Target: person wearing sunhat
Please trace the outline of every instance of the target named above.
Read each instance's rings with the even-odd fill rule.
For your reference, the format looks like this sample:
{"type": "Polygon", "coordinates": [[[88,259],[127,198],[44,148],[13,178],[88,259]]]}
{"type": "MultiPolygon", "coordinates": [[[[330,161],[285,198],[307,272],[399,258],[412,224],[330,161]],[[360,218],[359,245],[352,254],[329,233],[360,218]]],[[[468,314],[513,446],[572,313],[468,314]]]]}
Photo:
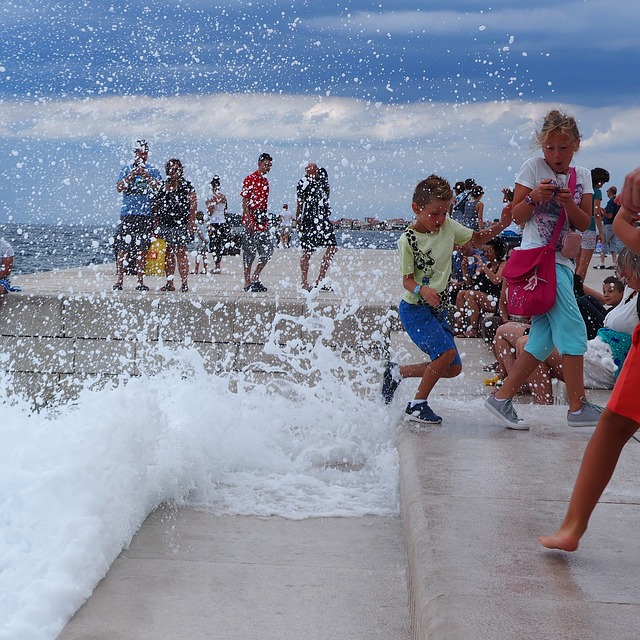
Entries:
{"type": "Polygon", "coordinates": [[[134,161],[122,168],[116,186],[118,193],[122,193],[122,204],[119,224],[114,239],[114,249],[116,253],[116,282],[113,286],[113,290],[122,290],[127,261],[134,259],[136,264],[137,282],[136,291],[148,291],[148,286],[144,284],[144,279],[147,255],[152,239],[153,226],[152,207],[153,196],[162,184],[162,177],[160,171],[148,161],[149,148],[146,140],[137,140],[134,146],[134,161]]]}

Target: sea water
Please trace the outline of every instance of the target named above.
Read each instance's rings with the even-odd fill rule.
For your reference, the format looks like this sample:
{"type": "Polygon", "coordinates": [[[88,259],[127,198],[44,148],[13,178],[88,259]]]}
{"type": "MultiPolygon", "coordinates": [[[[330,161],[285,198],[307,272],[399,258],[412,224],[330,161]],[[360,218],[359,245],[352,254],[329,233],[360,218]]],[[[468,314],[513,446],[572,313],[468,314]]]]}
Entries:
{"type": "MultiPolygon", "coordinates": [[[[293,518],[375,515],[397,515],[399,507],[395,416],[379,399],[379,373],[371,374],[375,364],[349,366],[321,338],[301,356],[275,340],[265,345],[268,353],[286,358],[298,371],[306,371],[312,383],[306,385],[274,371],[258,384],[246,374],[210,374],[195,349],[159,347],[158,355],[164,362],[159,375],[137,377],[99,390],[87,385],[75,400],[33,411],[29,402],[13,396],[10,377],[0,378],[0,447],[3,453],[0,477],[0,640],[53,640],[103,576],[149,514],[163,501],[199,508],[220,516],[231,514],[293,518]]],[[[302,320],[325,338],[331,335],[334,320],[318,315],[302,320]]]]}
{"type": "MultiPolygon", "coordinates": [[[[113,247],[113,236],[116,229],[115,225],[106,225],[102,226],[90,225],[34,224],[0,223],[0,237],[4,237],[12,246],[15,252],[14,267],[14,274],[31,273],[115,262],[113,247]]],[[[344,248],[367,249],[396,249],[400,231],[364,231],[338,230],[335,235],[339,246],[344,248]]],[[[294,231],[292,242],[295,247],[297,241],[297,235],[294,231]]]]}

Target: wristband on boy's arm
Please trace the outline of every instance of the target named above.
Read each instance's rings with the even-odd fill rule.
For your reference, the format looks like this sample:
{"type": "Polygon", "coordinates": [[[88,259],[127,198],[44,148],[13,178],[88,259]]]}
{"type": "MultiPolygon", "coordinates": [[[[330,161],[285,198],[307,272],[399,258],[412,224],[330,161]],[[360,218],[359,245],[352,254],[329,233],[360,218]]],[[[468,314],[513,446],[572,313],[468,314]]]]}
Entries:
{"type": "Polygon", "coordinates": [[[424,284],[417,284],[413,291],[414,295],[419,295],[419,293],[423,285],[424,284]]]}

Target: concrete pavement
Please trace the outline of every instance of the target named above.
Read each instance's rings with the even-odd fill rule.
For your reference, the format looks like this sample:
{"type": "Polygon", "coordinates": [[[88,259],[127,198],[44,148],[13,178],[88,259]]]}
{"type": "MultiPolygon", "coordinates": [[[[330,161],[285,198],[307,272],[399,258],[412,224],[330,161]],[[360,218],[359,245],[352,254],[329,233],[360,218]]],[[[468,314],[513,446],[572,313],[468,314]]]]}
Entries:
{"type": "Polygon", "coordinates": [[[62,632],[57,640],[210,640],[214,639],[243,640],[325,640],[329,638],[409,640],[406,575],[402,530],[399,518],[326,518],[295,521],[276,518],[217,517],[190,509],[177,509],[164,505],[150,516],[89,599],[62,632]]]}
{"type": "MultiPolygon", "coordinates": [[[[532,423],[529,433],[503,429],[481,405],[487,392],[481,365],[493,359],[480,340],[460,341],[465,376],[439,384],[432,405],[446,419],[442,426],[416,430],[401,422],[398,433],[402,527],[407,551],[409,611],[399,519],[387,518],[327,519],[292,522],[275,519],[217,518],[190,510],[160,510],[153,513],[90,598],[64,630],[59,639],[168,638],[365,638],[408,639],[410,624],[414,640],[598,639],[629,640],[639,638],[640,602],[636,535],[640,513],[639,443],[631,441],[623,453],[618,470],[577,553],[567,554],[541,549],[535,536],[554,530],[562,519],[590,430],[566,427],[566,406],[538,407],[524,402],[518,411],[532,423]]],[[[398,283],[392,251],[375,254],[382,289],[386,276],[394,298],[398,283]]],[[[401,417],[404,403],[415,392],[413,383],[402,383],[389,415],[401,417]]],[[[587,284],[596,288],[611,271],[589,270],[587,284]]],[[[391,346],[396,354],[410,347],[401,333],[395,333],[391,346]]],[[[352,269],[335,271],[342,287],[354,280],[352,269]]],[[[595,401],[606,401],[607,392],[596,392],[595,401]]],[[[295,280],[295,273],[281,274],[281,281],[295,280]]]]}

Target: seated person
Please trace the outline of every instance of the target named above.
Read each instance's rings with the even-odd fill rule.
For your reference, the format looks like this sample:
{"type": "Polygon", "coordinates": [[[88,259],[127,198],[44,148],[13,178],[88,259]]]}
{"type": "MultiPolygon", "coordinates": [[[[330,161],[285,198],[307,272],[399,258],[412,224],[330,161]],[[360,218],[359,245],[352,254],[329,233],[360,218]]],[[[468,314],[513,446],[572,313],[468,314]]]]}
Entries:
{"type": "MultiPolygon", "coordinates": [[[[599,389],[612,389],[625,358],[631,346],[631,336],[636,326],[640,321],[640,265],[634,259],[636,255],[625,248],[618,255],[618,271],[627,282],[621,302],[608,311],[604,320],[604,326],[598,330],[596,337],[587,342],[587,351],[584,356],[584,384],[586,388],[599,389]]],[[[551,377],[564,380],[559,353],[555,350],[536,370],[528,380],[535,404],[553,404],[551,377]]],[[[518,343],[518,350],[522,347],[521,339],[518,343]]]]}
{"type": "MultiPolygon", "coordinates": [[[[620,302],[623,296],[624,289],[624,285],[619,279],[614,276],[610,276],[604,280],[602,285],[603,291],[602,296],[594,290],[587,287],[581,287],[582,295],[577,296],[577,303],[585,323],[587,330],[587,337],[590,341],[597,335],[597,331],[603,326],[605,317],[609,310],[620,302]],[[606,306],[610,307],[608,310],[606,306]]],[[[579,276],[575,276],[576,280],[580,281],[579,276]]]]}
{"type": "MultiPolygon", "coordinates": [[[[478,337],[479,333],[481,312],[491,313],[496,311],[502,288],[502,272],[506,263],[504,242],[499,238],[493,238],[484,245],[483,250],[486,261],[484,263],[476,257],[476,275],[472,278],[467,275],[467,287],[458,292],[455,303],[456,309],[454,316],[455,330],[457,336],[464,337],[478,337]]],[[[463,272],[466,267],[463,262],[463,272]]]]}
{"type": "Polygon", "coordinates": [[[0,295],[4,295],[12,291],[21,291],[20,287],[12,286],[9,279],[13,267],[14,259],[14,251],[12,247],[4,238],[0,238],[0,295]]]}
{"type": "MultiPolygon", "coordinates": [[[[522,321],[516,320],[510,320],[498,326],[492,344],[492,350],[496,359],[496,363],[492,366],[496,371],[496,375],[492,378],[486,381],[485,384],[492,384],[498,386],[502,385],[502,380],[507,377],[517,357],[517,349],[518,341],[524,336],[528,335],[531,324],[523,319],[522,321]]],[[[523,392],[528,392],[528,385],[525,383],[520,391],[523,392]]]]}
{"type": "Polygon", "coordinates": [[[455,245],[454,251],[452,255],[452,269],[448,288],[450,300],[455,302],[458,291],[466,287],[467,282],[466,275],[473,277],[477,268],[475,259],[471,260],[474,256],[478,256],[482,260],[484,260],[484,256],[481,250],[474,248],[471,242],[461,245],[455,245]]]}

